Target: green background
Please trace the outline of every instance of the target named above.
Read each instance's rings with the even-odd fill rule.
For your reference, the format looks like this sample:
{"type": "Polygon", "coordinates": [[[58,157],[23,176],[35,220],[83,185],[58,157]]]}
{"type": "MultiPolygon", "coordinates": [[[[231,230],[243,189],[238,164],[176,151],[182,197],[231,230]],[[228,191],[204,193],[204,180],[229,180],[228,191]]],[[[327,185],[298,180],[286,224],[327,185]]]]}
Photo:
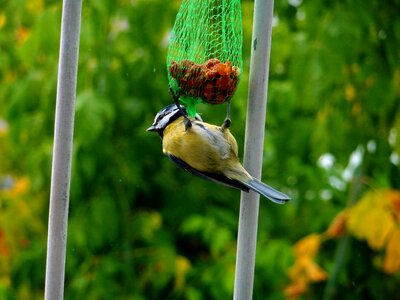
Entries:
{"type": "MultiPolygon", "coordinates": [[[[162,154],[161,141],[156,135],[146,132],[158,110],[170,103],[166,63],[168,37],[181,1],[149,0],[83,0],[82,22],[76,107],[65,289],[65,299],[231,299],[233,294],[239,202],[240,193],[202,180],[178,169],[162,154]]],[[[362,177],[362,190],[400,187],[399,157],[400,103],[400,0],[376,1],[279,1],[275,3],[263,168],[263,180],[292,196],[290,204],[279,206],[262,199],[260,207],[254,292],[254,299],[284,299],[283,289],[290,283],[287,273],[294,260],[292,246],[299,239],[312,232],[323,232],[334,216],[346,206],[355,176],[362,177]],[[362,161],[359,165],[350,159],[353,152],[362,161]]],[[[2,0],[0,4],[0,299],[42,299],[44,288],[47,224],[61,12],[61,1],[39,0],[2,0]],[[28,186],[20,192],[10,193],[24,179],[28,186]]],[[[353,240],[337,281],[337,299],[394,299],[400,295],[400,274],[386,275],[372,263],[373,252],[365,242],[353,240]]],[[[242,1],[244,37],[243,72],[237,93],[232,101],[232,131],[243,149],[252,24],[253,1],[242,1]]],[[[214,106],[200,104],[197,108],[207,122],[220,124],[225,116],[226,105],[214,106]]],[[[329,273],[335,263],[335,251],[338,241],[330,241],[321,251],[317,262],[329,273]]],[[[304,299],[321,299],[326,282],[311,285],[304,299]]]]}

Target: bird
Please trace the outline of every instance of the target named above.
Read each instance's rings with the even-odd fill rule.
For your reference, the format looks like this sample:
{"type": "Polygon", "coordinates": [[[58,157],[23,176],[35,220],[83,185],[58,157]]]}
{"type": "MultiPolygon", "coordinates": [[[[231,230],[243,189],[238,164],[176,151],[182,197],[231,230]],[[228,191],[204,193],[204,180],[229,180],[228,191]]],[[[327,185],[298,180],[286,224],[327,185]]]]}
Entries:
{"type": "Polygon", "coordinates": [[[207,180],[247,192],[251,190],[256,192],[270,200],[278,204],[283,204],[290,200],[289,196],[262,182],[247,172],[240,162],[238,156],[238,146],[236,141],[229,129],[230,123],[230,119],[225,119],[224,123],[220,126],[215,125],[204,122],[198,113],[193,117],[187,117],[186,108],[182,105],[175,103],[167,106],[158,112],[154,119],[153,124],[146,130],[158,133],[162,140],[163,153],[173,162],[180,167],[195,175],[207,180]]]}

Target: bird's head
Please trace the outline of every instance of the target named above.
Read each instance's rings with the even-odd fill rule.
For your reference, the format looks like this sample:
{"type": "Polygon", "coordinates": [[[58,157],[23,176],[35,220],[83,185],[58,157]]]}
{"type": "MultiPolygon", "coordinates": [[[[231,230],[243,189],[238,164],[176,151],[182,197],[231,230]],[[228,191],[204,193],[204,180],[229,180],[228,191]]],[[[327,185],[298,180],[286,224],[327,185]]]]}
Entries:
{"type": "MultiPolygon", "coordinates": [[[[163,132],[166,127],[182,115],[181,111],[178,108],[176,104],[170,104],[158,112],[154,119],[154,121],[152,125],[146,130],[149,131],[154,131],[158,133],[161,137],[163,136],[163,132]]],[[[195,114],[195,119],[199,121],[203,121],[202,120],[199,114],[195,114]]],[[[187,115],[186,108],[182,105],[180,106],[184,114],[187,115]]]]}

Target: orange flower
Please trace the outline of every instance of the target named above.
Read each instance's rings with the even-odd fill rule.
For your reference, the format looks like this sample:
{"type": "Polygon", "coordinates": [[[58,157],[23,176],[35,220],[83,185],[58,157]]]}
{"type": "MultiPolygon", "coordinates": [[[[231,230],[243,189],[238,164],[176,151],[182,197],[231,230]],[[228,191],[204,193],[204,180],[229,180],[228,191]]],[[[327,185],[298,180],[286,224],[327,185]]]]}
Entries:
{"type": "Polygon", "coordinates": [[[30,31],[29,29],[24,27],[20,27],[15,33],[16,39],[17,44],[20,45],[24,43],[27,39],[30,33],[30,31]]]}
{"type": "Polygon", "coordinates": [[[396,229],[390,237],[387,244],[385,258],[383,264],[383,268],[386,273],[392,274],[400,270],[400,228],[397,227],[396,229]]]}
{"type": "Polygon", "coordinates": [[[10,251],[8,246],[6,245],[5,238],[3,230],[0,229],[0,253],[2,257],[9,257],[9,255],[10,251]]]}
{"type": "Polygon", "coordinates": [[[334,218],[329,227],[325,232],[326,236],[330,238],[338,237],[343,235],[346,229],[346,223],[348,215],[346,210],[341,212],[334,218]]]}
{"type": "Polygon", "coordinates": [[[285,288],[284,292],[287,299],[296,299],[306,292],[308,287],[308,283],[303,280],[299,280],[295,282],[294,282],[285,288]]]}
{"type": "Polygon", "coordinates": [[[326,280],[328,276],[326,272],[314,261],[314,257],[317,255],[321,242],[321,235],[316,234],[312,234],[297,242],[294,247],[294,251],[296,259],[294,265],[289,269],[288,274],[292,282],[285,290],[284,293],[288,299],[295,299],[306,292],[309,284],[315,282],[326,280]]]}
{"type": "Polygon", "coordinates": [[[313,282],[323,281],[327,279],[327,273],[319,266],[314,262],[312,257],[301,257],[296,260],[295,266],[294,264],[289,270],[289,276],[296,281],[313,282]]]}
{"type": "Polygon", "coordinates": [[[396,215],[398,222],[400,218],[400,193],[395,191],[389,191],[388,198],[389,196],[389,202],[392,210],[396,215]]]}
{"type": "Polygon", "coordinates": [[[24,193],[28,190],[30,183],[28,178],[24,177],[18,179],[16,179],[14,184],[11,189],[7,190],[4,191],[5,195],[10,196],[8,197],[12,198],[16,197],[24,193]]]}
{"type": "Polygon", "coordinates": [[[323,235],[313,234],[305,237],[296,243],[294,247],[294,251],[296,259],[294,265],[288,270],[288,275],[292,282],[291,284],[287,286],[284,292],[287,299],[297,299],[306,292],[310,283],[327,280],[328,274],[313,259],[318,253],[321,243],[324,238],[331,238],[341,236],[345,231],[359,239],[366,240],[371,249],[378,250],[385,250],[385,254],[384,258],[375,260],[387,274],[393,274],[400,271],[400,192],[392,190],[378,190],[364,195],[356,205],[341,212],[334,218],[329,227],[323,235]]]}
{"type": "Polygon", "coordinates": [[[298,257],[314,257],[317,253],[319,249],[321,241],[321,236],[318,234],[312,234],[298,241],[294,247],[295,256],[298,257]]]}
{"type": "Polygon", "coordinates": [[[306,260],[304,264],[306,273],[308,278],[310,282],[314,282],[325,281],[327,278],[328,276],[326,271],[324,270],[311,259],[307,260],[309,261],[306,260]]]}

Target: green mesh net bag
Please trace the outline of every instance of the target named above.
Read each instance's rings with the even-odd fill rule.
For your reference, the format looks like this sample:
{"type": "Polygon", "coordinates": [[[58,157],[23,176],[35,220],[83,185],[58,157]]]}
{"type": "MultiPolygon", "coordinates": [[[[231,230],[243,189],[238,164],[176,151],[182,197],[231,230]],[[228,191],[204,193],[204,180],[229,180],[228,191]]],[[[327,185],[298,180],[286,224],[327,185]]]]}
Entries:
{"type": "Polygon", "coordinates": [[[167,63],[169,84],[173,91],[180,96],[180,100],[186,104],[189,115],[194,116],[196,112],[195,106],[199,103],[219,104],[230,100],[235,92],[239,79],[242,67],[242,21],[240,0],[183,0],[174,24],[168,49],[167,63]]]}

